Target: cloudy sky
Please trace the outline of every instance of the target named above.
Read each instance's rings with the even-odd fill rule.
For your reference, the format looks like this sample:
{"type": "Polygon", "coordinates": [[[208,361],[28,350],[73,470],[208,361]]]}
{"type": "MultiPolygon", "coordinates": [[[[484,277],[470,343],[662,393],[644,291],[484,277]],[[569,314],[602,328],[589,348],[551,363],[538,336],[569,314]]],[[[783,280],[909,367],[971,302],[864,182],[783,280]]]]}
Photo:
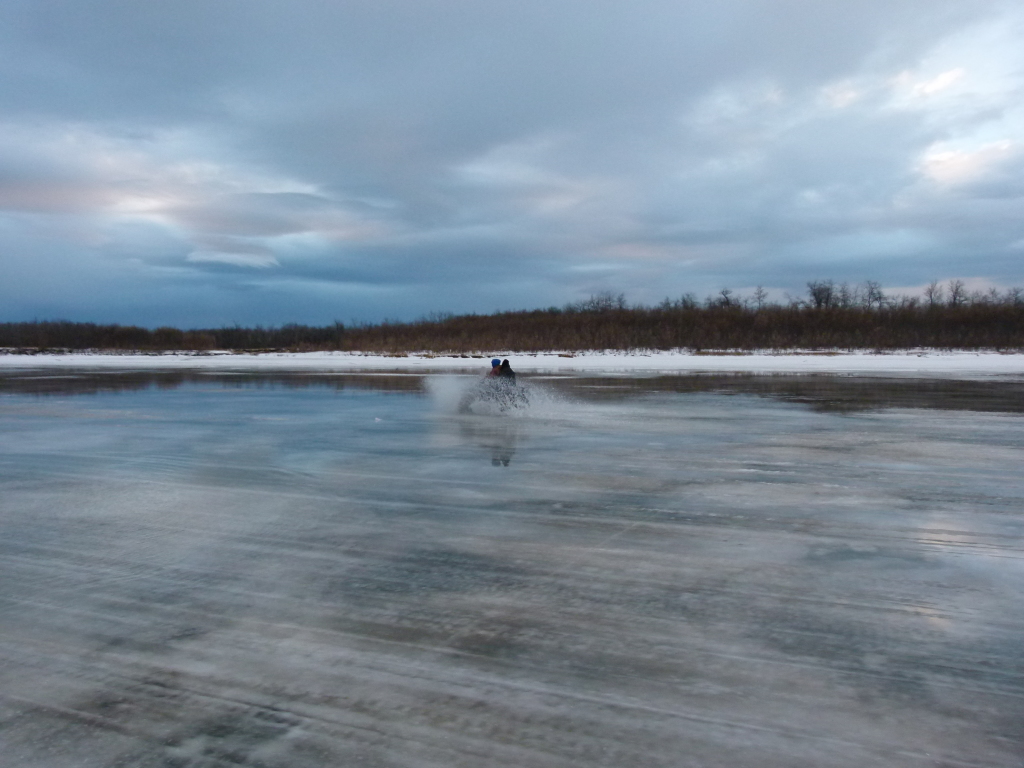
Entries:
{"type": "Polygon", "coordinates": [[[965,278],[977,286],[1024,285],[1024,3],[979,0],[665,0],[174,0],[5,0],[0,6],[0,320],[67,319],[186,327],[414,318],[433,311],[480,311],[558,305],[610,290],[636,302],[764,285],[780,297],[813,279],[878,280],[891,289],[910,290],[934,279],[965,278]]]}

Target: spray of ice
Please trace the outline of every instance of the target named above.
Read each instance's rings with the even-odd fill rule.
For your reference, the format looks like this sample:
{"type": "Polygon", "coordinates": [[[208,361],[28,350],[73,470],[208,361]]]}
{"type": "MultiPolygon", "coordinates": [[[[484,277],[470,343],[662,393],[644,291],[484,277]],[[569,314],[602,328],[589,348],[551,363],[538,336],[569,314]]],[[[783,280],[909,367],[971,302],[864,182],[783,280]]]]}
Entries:
{"type": "Polygon", "coordinates": [[[500,416],[510,418],[542,417],[561,414],[567,404],[566,398],[539,383],[525,381],[509,386],[476,376],[453,375],[428,376],[425,386],[437,413],[452,415],[500,416]]]}

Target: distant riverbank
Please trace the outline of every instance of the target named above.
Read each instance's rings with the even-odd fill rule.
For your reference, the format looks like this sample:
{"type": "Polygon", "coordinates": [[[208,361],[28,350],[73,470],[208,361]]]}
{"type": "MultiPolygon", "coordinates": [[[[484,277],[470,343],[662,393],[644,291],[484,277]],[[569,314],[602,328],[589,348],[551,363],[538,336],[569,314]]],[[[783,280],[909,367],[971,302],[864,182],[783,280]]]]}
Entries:
{"type": "MultiPolygon", "coordinates": [[[[514,369],[526,373],[637,373],[641,374],[714,372],[770,374],[777,373],[807,373],[861,375],[900,375],[957,377],[994,376],[1024,376],[1024,353],[1010,353],[922,350],[880,353],[856,352],[744,352],[694,353],[686,351],[561,353],[557,352],[511,354],[499,350],[492,354],[510,358],[514,369]]],[[[345,352],[289,352],[237,353],[225,351],[192,352],[43,352],[31,354],[6,349],[0,356],[0,369],[28,369],[86,368],[94,370],[165,369],[197,369],[227,371],[325,371],[469,372],[486,370],[490,355],[439,355],[428,353],[381,355],[345,352]]]]}
{"type": "Polygon", "coordinates": [[[1024,289],[1012,289],[1003,293],[967,294],[957,280],[950,284],[947,296],[936,288],[927,301],[905,296],[884,296],[874,282],[852,292],[848,286],[822,281],[808,283],[808,300],[793,299],[787,305],[763,303],[763,296],[741,299],[726,291],[701,303],[690,295],[654,306],[627,306],[624,296],[596,296],[581,304],[480,315],[437,315],[410,322],[314,326],[287,324],[279,327],[159,328],[74,322],[65,320],[0,323],[0,348],[33,350],[194,351],[229,350],[235,352],[346,352],[385,355],[429,351],[441,355],[470,355],[493,349],[542,354],[550,349],[583,354],[602,351],[687,350],[695,352],[725,350],[788,352],[833,350],[903,352],[921,349],[977,351],[1024,351],[1024,289]]]}

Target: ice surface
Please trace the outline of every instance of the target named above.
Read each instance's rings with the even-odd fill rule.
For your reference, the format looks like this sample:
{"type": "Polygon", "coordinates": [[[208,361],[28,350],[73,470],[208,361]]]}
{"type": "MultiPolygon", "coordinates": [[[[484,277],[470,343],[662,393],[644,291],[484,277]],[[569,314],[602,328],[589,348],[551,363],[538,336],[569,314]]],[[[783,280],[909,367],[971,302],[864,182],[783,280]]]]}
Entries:
{"type": "Polygon", "coordinates": [[[0,375],[0,763],[4,768],[84,766],[888,766],[1020,766],[1024,755],[1024,393],[1019,380],[963,382],[802,377],[533,377],[530,407],[495,416],[456,412],[468,376],[74,372],[39,370],[0,375]]]}

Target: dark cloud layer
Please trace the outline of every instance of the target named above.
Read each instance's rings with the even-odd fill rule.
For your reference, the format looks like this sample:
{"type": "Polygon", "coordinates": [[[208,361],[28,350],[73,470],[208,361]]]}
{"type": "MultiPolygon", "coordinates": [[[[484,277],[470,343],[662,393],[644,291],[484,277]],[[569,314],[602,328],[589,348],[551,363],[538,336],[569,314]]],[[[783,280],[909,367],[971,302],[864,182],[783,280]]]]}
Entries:
{"type": "Polygon", "coordinates": [[[1024,283],[1024,134],[1024,12],[1014,3],[920,1],[843,3],[767,0],[507,3],[448,1],[151,3],[67,0],[8,0],[0,9],[0,320],[45,317],[191,325],[410,318],[432,310],[475,311],[559,304],[607,289],[637,301],[765,284],[779,295],[815,278],[871,279],[909,290],[934,278],[969,278],[975,285],[1024,283]]]}

